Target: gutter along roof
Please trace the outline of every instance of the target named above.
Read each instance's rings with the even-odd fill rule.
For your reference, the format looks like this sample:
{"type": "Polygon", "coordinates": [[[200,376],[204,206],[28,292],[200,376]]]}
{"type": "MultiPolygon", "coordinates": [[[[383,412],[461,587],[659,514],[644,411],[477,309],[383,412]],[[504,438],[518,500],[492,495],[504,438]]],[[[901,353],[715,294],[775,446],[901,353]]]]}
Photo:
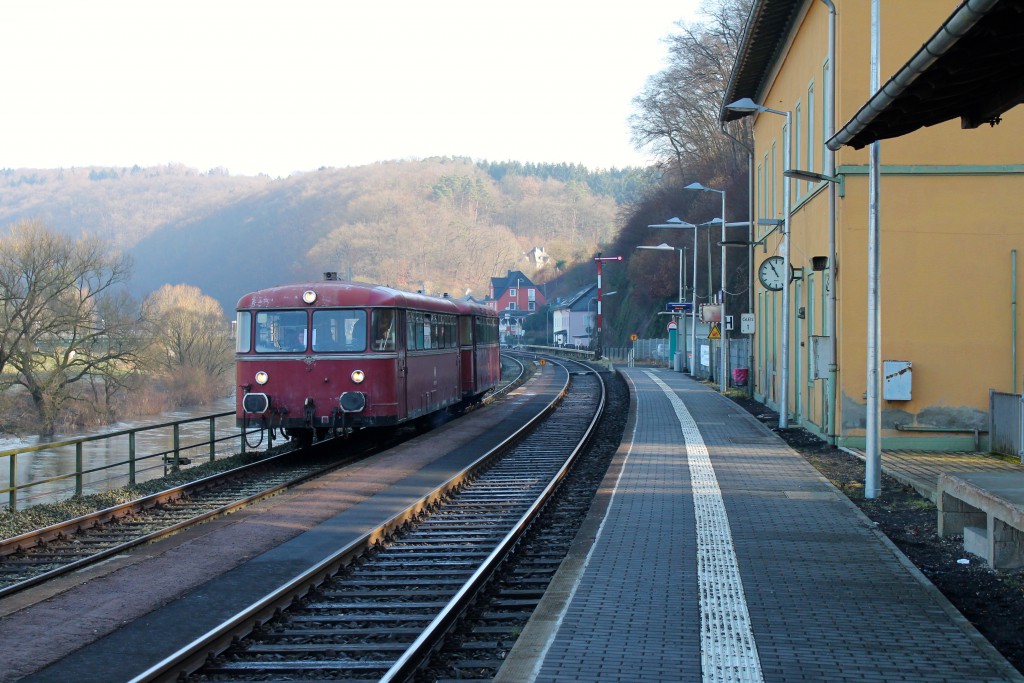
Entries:
{"type": "Polygon", "coordinates": [[[881,139],[897,137],[921,128],[960,117],[963,128],[975,128],[984,123],[997,124],[1001,114],[1024,101],[1024,0],[965,0],[929,40],[858,112],[826,145],[834,151],[847,144],[858,149],[881,139]]]}
{"type": "Polygon", "coordinates": [[[790,34],[805,0],[755,0],[747,20],[736,61],[725,94],[719,118],[722,123],[742,118],[748,114],[724,109],[724,105],[746,97],[762,103],[762,89],[766,84],[773,68],[785,48],[790,34]]]}

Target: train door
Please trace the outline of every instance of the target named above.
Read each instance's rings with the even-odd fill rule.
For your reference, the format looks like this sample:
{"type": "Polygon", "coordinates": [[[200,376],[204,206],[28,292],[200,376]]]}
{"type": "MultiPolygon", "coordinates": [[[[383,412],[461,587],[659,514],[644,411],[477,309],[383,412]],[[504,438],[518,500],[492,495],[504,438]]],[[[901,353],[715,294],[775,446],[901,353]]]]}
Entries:
{"type": "Polygon", "coordinates": [[[408,413],[408,400],[407,396],[408,384],[408,358],[407,354],[408,340],[408,326],[406,321],[409,312],[405,310],[396,310],[396,325],[398,336],[397,352],[396,387],[397,417],[401,420],[405,419],[408,413]]]}
{"type": "Polygon", "coordinates": [[[474,338],[474,317],[470,315],[459,316],[458,323],[460,357],[462,362],[461,375],[462,391],[464,395],[474,393],[476,389],[476,358],[474,338]]]}

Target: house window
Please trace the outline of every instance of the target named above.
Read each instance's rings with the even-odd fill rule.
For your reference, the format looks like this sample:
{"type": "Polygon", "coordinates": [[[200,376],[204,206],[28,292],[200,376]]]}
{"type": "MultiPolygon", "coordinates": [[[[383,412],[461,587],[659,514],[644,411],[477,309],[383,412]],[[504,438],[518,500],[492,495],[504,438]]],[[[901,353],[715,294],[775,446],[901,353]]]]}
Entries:
{"type": "MultiPolygon", "coordinates": [[[[777,190],[778,183],[776,182],[777,176],[777,153],[776,142],[773,140],[771,148],[771,173],[770,177],[771,183],[771,218],[777,217],[777,190]]],[[[783,127],[783,137],[789,132],[783,127]]]]}
{"type": "Polygon", "coordinates": [[[509,296],[512,297],[517,297],[517,290],[514,288],[510,288],[509,291],[509,296]]]}
{"type": "Polygon", "coordinates": [[[517,306],[516,302],[513,301],[508,303],[507,310],[517,310],[517,306]]]}
{"type": "Polygon", "coordinates": [[[536,300],[536,290],[533,288],[528,288],[527,292],[528,296],[528,298],[531,302],[536,300]]]}
{"type": "Polygon", "coordinates": [[[528,306],[528,307],[530,311],[535,311],[536,309],[536,303],[534,300],[530,300],[528,306]]]}
{"type": "MultiPolygon", "coordinates": [[[[814,171],[815,167],[814,150],[816,145],[815,134],[815,105],[814,97],[815,93],[813,80],[808,86],[807,97],[807,107],[806,116],[807,120],[806,143],[806,170],[814,171]]],[[[807,186],[809,190],[812,184],[808,182],[807,186]]]]}
{"type": "MultiPolygon", "coordinates": [[[[796,167],[802,169],[806,169],[804,162],[802,130],[802,104],[797,101],[793,115],[794,137],[796,147],[794,157],[796,167]]],[[[797,181],[794,188],[798,197],[802,195],[802,181],[797,181]]]]}

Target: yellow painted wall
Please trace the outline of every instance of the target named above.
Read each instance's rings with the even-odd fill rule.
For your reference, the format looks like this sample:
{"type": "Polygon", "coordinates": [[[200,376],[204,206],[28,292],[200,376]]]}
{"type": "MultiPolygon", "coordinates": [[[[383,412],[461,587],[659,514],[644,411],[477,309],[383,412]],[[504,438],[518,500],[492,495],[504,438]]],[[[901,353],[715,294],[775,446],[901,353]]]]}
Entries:
{"type": "MultiPolygon", "coordinates": [[[[1011,359],[1011,250],[1016,249],[1024,271],[1024,174],[977,174],[979,169],[1024,163],[1024,112],[1021,107],[1004,115],[1002,125],[964,131],[956,120],[881,143],[882,325],[882,359],[913,361],[913,401],[883,403],[883,438],[941,439],[947,436],[891,430],[893,422],[934,426],[976,424],[987,410],[989,389],[1013,390],[1011,359]],[[949,166],[950,175],[900,175],[887,172],[915,166],[949,166]]],[[[839,396],[837,423],[841,442],[855,443],[863,434],[866,353],[867,237],[867,151],[845,148],[835,155],[837,167],[846,168],[845,195],[837,201],[839,396]]],[[[828,189],[793,180],[791,265],[804,269],[805,281],[792,285],[790,404],[800,422],[825,433],[825,383],[808,381],[809,335],[827,331],[822,293],[824,273],[811,274],[810,257],[827,254],[828,189]],[[797,319],[797,312],[814,304],[812,330],[810,318],[797,319]],[[807,301],[809,278],[814,278],[814,301],[807,301]]],[[[827,56],[827,10],[823,2],[809,1],[761,103],[774,109],[807,112],[808,86],[813,86],[814,136],[821,141],[825,86],[822,70],[827,56]]],[[[870,1],[837,0],[837,129],[852,117],[869,97],[870,1]]],[[[902,0],[882,3],[882,84],[901,68],[959,4],[959,0],[902,0]]],[[[758,217],[782,218],[783,117],[761,113],[755,121],[758,217]]],[[[757,284],[760,305],[756,345],[758,364],[776,362],[755,372],[757,393],[772,403],[777,394],[780,295],[767,293],[757,284]]],[[[822,172],[824,150],[816,144],[810,159],[793,144],[794,167],[822,172]]],[[[753,268],[780,248],[775,234],[767,240],[767,253],[757,248],[753,268]]],[[[1018,344],[1018,378],[1024,370],[1024,345],[1018,344]]],[[[792,127],[806,137],[806,119],[792,127]]]]}

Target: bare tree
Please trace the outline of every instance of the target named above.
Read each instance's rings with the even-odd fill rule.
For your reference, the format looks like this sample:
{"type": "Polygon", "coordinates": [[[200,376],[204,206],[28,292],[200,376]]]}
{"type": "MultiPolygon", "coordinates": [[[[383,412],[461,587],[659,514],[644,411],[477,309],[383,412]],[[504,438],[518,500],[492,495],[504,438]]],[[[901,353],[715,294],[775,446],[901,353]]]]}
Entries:
{"type": "MultiPolygon", "coordinates": [[[[105,396],[112,394],[137,367],[140,344],[138,307],[121,287],[132,272],[129,259],[112,251],[109,244],[98,238],[85,236],[74,242],[49,230],[38,221],[23,221],[15,224],[0,242],[0,390],[19,385],[26,389],[38,411],[41,431],[52,432],[59,414],[68,402],[90,400],[72,390],[76,382],[102,380],[106,386],[105,396]]],[[[95,406],[106,411],[107,406],[95,406]]]]}
{"type": "MultiPolygon", "coordinates": [[[[715,174],[725,174],[732,170],[721,168],[723,161],[733,167],[740,166],[732,158],[743,158],[743,151],[735,149],[731,141],[720,133],[718,116],[752,0],[708,0],[703,9],[708,21],[693,23],[678,22],[679,31],[668,38],[669,66],[650,78],[643,91],[633,100],[637,112],[630,117],[634,143],[640,148],[648,148],[683,176],[687,169],[701,168],[715,174]]],[[[749,123],[743,121],[734,125],[733,135],[745,141],[750,138],[749,123]]]]}
{"type": "Polygon", "coordinates": [[[219,394],[222,389],[226,389],[226,381],[233,367],[233,351],[228,324],[220,304],[213,298],[205,295],[196,286],[167,284],[146,298],[143,308],[151,343],[147,352],[148,365],[163,376],[178,404],[203,402],[219,394]]]}

